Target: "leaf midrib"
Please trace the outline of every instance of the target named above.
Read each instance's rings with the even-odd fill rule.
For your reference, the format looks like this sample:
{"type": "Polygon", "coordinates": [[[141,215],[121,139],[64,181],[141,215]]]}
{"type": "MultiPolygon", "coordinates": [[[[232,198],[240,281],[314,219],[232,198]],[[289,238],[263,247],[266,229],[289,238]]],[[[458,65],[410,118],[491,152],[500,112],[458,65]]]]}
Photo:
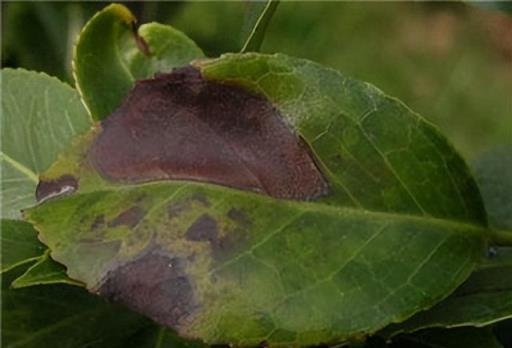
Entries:
{"type": "Polygon", "coordinates": [[[107,186],[100,190],[91,190],[84,192],[79,191],[73,194],[69,199],[75,198],[82,195],[86,195],[94,193],[107,193],[115,191],[119,192],[154,186],[186,186],[190,189],[196,188],[203,188],[213,192],[222,194],[222,191],[234,192],[237,195],[244,196],[248,199],[271,203],[279,202],[287,205],[292,208],[306,212],[317,212],[331,215],[344,216],[359,216],[376,217],[391,220],[395,219],[399,220],[418,221],[439,225],[443,225],[450,228],[463,229],[475,234],[484,234],[489,230],[488,226],[478,224],[454,219],[436,217],[429,215],[415,215],[408,213],[377,211],[370,210],[363,208],[360,209],[348,206],[336,206],[317,201],[300,201],[280,199],[249,191],[240,190],[232,188],[204,182],[181,180],[159,180],[150,182],[121,186],[117,185],[107,186]]]}

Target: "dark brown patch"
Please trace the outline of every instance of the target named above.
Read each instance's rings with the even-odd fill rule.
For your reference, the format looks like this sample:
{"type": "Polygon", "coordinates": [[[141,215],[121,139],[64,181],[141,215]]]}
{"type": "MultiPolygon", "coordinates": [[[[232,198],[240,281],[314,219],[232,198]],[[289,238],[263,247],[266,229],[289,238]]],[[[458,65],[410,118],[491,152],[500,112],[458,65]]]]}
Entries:
{"type": "Polygon", "coordinates": [[[105,217],[102,213],[101,215],[97,216],[93,222],[92,223],[90,227],[91,231],[92,229],[93,231],[97,229],[105,223],[105,217]]]}
{"type": "Polygon", "coordinates": [[[168,218],[171,219],[181,216],[179,215],[186,210],[189,205],[184,202],[174,202],[169,204],[167,210],[168,218]]]}
{"type": "Polygon", "coordinates": [[[141,220],[145,216],[145,211],[141,208],[137,206],[134,206],[122,212],[107,225],[110,227],[116,227],[122,225],[132,228],[136,226],[141,220]]]}
{"type": "Polygon", "coordinates": [[[40,181],[37,186],[36,191],[36,200],[39,202],[55,197],[66,194],[72,193],[76,191],[78,187],[78,182],[73,176],[69,175],[64,175],[54,180],[44,181],[40,181]]]}
{"type": "Polygon", "coordinates": [[[239,227],[244,228],[248,228],[251,224],[251,222],[247,215],[242,210],[234,208],[233,208],[228,211],[227,216],[229,218],[234,221],[238,223],[239,227]]]}
{"type": "Polygon", "coordinates": [[[187,230],[185,235],[188,240],[197,241],[204,241],[206,240],[212,243],[216,243],[218,236],[217,222],[211,217],[207,214],[204,214],[195,221],[187,230]]]}
{"type": "Polygon", "coordinates": [[[265,193],[276,198],[305,199],[315,198],[327,192],[327,184],[315,164],[306,145],[290,128],[276,109],[264,98],[251,94],[239,87],[221,84],[204,80],[198,71],[189,66],[148,80],[139,81],[119,109],[102,122],[102,132],[95,140],[89,154],[98,171],[105,177],[115,181],[142,182],[163,179],[196,180],[265,193]]]}
{"type": "Polygon", "coordinates": [[[185,272],[182,260],[158,250],[153,250],[145,253],[133,261],[109,272],[105,280],[98,290],[99,294],[115,302],[120,303],[166,326],[178,328],[198,307],[195,301],[193,288],[185,272]]]}
{"type": "Polygon", "coordinates": [[[209,207],[210,205],[210,203],[207,198],[205,194],[200,192],[193,193],[192,200],[199,202],[201,204],[205,207],[209,207]]]}
{"type": "Polygon", "coordinates": [[[195,193],[189,198],[170,203],[167,208],[168,219],[172,219],[180,216],[180,214],[192,208],[194,202],[198,202],[200,204],[205,207],[209,207],[210,204],[206,196],[202,193],[198,192],[199,193],[195,193]]]}
{"type": "Polygon", "coordinates": [[[185,234],[186,238],[191,241],[209,241],[213,258],[220,261],[228,257],[235,251],[237,245],[241,245],[246,237],[245,229],[250,225],[250,222],[242,211],[238,211],[230,213],[238,218],[244,218],[243,221],[238,222],[238,227],[228,233],[224,236],[220,237],[216,220],[207,214],[204,214],[197,219],[188,229],[185,234]]]}

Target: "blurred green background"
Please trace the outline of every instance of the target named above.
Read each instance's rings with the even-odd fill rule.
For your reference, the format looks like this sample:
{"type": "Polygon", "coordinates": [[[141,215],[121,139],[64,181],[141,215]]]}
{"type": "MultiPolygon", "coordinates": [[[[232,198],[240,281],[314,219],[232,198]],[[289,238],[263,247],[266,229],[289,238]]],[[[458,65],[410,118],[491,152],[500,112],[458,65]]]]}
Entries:
{"type": "MultiPolygon", "coordinates": [[[[267,31],[262,51],[270,53],[279,52],[310,59],[335,68],[347,75],[371,82],[389,94],[397,97],[442,128],[447,135],[467,159],[473,160],[481,153],[502,144],[512,144],[512,14],[506,10],[512,8],[511,3],[475,4],[442,2],[430,3],[402,2],[281,2],[267,31]]],[[[102,2],[2,2],[2,65],[44,71],[72,83],[70,64],[73,43],[84,22],[108,3],[102,2]]],[[[128,6],[142,22],[157,21],[170,24],[183,31],[198,43],[209,56],[216,56],[224,52],[238,51],[242,44],[242,30],[248,7],[248,2],[127,2],[128,6]]]]}

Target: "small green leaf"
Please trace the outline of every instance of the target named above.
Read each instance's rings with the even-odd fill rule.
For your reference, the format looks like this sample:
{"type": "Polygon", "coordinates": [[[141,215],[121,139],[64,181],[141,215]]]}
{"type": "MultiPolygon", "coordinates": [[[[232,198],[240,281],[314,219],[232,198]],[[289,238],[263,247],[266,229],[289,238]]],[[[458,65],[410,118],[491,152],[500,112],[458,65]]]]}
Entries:
{"type": "Polygon", "coordinates": [[[90,119],[82,105],[76,91],[58,80],[41,73],[32,72],[20,69],[3,69],[1,73],[2,83],[1,141],[0,164],[2,174],[1,178],[2,218],[17,219],[20,215],[19,210],[35,204],[35,190],[38,180],[38,175],[49,167],[56,159],[59,153],[69,146],[73,138],[77,135],[86,132],[90,127],[90,119]]]}
{"type": "Polygon", "coordinates": [[[144,54],[140,49],[121,49],[130,70],[135,80],[152,77],[156,73],[165,73],[170,72],[173,68],[186,65],[196,58],[204,57],[202,51],[194,42],[181,32],[168,25],[164,25],[157,23],[148,23],[140,26],[138,30],[138,34],[145,42],[150,51],[149,55],[144,54]]]}
{"type": "Polygon", "coordinates": [[[51,259],[49,255],[49,251],[46,251],[43,255],[39,257],[35,263],[22,275],[13,281],[11,285],[14,288],[19,288],[37,285],[60,284],[66,284],[79,286],[83,286],[83,284],[69,278],[64,267],[51,259]]]}
{"type": "Polygon", "coordinates": [[[120,105],[123,99],[134,84],[136,79],[147,78],[159,72],[169,72],[172,68],[186,64],[191,60],[203,56],[201,50],[185,35],[171,27],[153,23],[144,25],[136,32],[136,20],[132,13],[125,7],[119,4],[112,4],[96,14],[84,27],[78,39],[73,58],[73,69],[77,87],[94,120],[104,119],[120,105]]]}
{"type": "Polygon", "coordinates": [[[1,264],[0,271],[4,272],[23,264],[35,261],[44,254],[46,248],[37,238],[37,233],[29,223],[13,220],[8,220],[2,219],[0,228],[1,232],[1,245],[2,249],[1,256],[1,264]]]}
{"type": "Polygon", "coordinates": [[[267,0],[265,1],[254,1],[248,2],[248,11],[243,26],[242,31],[245,37],[245,42],[241,50],[241,53],[252,52],[258,52],[262,44],[266,30],[275,11],[279,2],[276,0],[267,0]]]}

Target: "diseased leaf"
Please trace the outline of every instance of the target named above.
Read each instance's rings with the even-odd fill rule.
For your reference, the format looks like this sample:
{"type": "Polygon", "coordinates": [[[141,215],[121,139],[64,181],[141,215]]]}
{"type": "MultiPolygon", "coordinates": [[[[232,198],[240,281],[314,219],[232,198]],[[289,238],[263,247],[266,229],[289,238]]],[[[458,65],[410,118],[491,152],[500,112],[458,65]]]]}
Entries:
{"type": "Polygon", "coordinates": [[[279,55],[246,54],[195,63],[197,71],[190,67],[138,83],[121,107],[69,150],[43,176],[37,192],[41,200],[62,191],[60,187],[76,181],[75,195],[49,201],[27,212],[27,218],[34,223],[52,252],[52,257],[67,266],[69,277],[84,282],[91,291],[125,304],[188,337],[199,338],[209,343],[230,343],[248,347],[264,341],[273,346],[299,346],[341,341],[373,332],[392,322],[401,321],[423,308],[432,306],[465,280],[485,251],[487,241],[485,212],[476,186],[463,161],[434,127],[397,101],[366,84],[350,80],[333,71],[310,62],[279,55]]]}
{"type": "Polygon", "coordinates": [[[8,220],[2,219],[0,228],[1,234],[1,264],[0,271],[4,272],[23,264],[36,261],[45,252],[46,248],[37,238],[37,233],[29,223],[13,220],[8,220]]]}
{"type": "Polygon", "coordinates": [[[370,210],[406,213],[469,221],[479,224],[486,224],[485,213],[478,189],[465,164],[436,128],[395,99],[387,96],[369,84],[347,78],[335,71],[309,61],[278,54],[273,55],[253,54],[227,54],[218,59],[194,62],[206,79],[241,86],[264,96],[276,106],[285,119],[305,140],[315,155],[319,167],[329,182],[330,192],[323,200],[332,204],[348,206],[370,210]]]}
{"type": "Polygon", "coordinates": [[[186,184],[170,182],[76,194],[68,198],[50,201],[29,212],[29,218],[42,232],[41,236],[52,251],[52,257],[67,265],[70,277],[84,281],[92,291],[125,304],[163,324],[174,327],[186,336],[202,338],[212,343],[233,342],[243,345],[253,345],[265,340],[275,345],[305,345],[342,339],[383,326],[393,320],[402,320],[419,308],[433,303],[466,277],[472,268],[472,261],[482,253],[481,231],[478,227],[445,220],[361,211],[313,203],[284,201],[241,191],[201,184],[186,184]],[[149,303],[144,294],[151,294],[149,303]]]}
{"type": "Polygon", "coordinates": [[[112,4],[96,14],[84,27],[78,39],[73,60],[74,75],[78,89],[93,118],[97,120],[104,119],[120,105],[122,101],[137,79],[150,77],[159,72],[169,72],[175,67],[185,65],[191,60],[203,56],[201,50],[185,35],[171,27],[155,23],[142,25],[137,32],[135,18],[127,8],[118,4],[112,4]]]}
{"type": "Polygon", "coordinates": [[[19,210],[35,204],[35,197],[34,193],[38,180],[38,174],[46,170],[56,159],[58,154],[68,147],[74,137],[87,131],[90,126],[90,120],[80,101],[78,94],[72,88],[56,79],[41,73],[32,72],[19,69],[3,69],[1,73],[2,85],[1,142],[0,162],[1,173],[2,218],[17,219],[20,215],[19,210]]]}
{"type": "MultiPolygon", "coordinates": [[[[102,130],[91,146],[87,156],[101,175],[113,181],[140,182],[161,179],[184,179],[213,182],[227,186],[248,189],[280,198],[311,199],[326,194],[327,185],[301,139],[291,132],[275,108],[263,99],[248,93],[238,88],[204,81],[197,70],[187,67],[149,81],[139,81],[121,107],[102,123],[102,130]],[[171,122],[168,115],[173,115],[171,122]]],[[[55,180],[38,187],[38,196],[43,197],[54,190],[55,180]]]]}

